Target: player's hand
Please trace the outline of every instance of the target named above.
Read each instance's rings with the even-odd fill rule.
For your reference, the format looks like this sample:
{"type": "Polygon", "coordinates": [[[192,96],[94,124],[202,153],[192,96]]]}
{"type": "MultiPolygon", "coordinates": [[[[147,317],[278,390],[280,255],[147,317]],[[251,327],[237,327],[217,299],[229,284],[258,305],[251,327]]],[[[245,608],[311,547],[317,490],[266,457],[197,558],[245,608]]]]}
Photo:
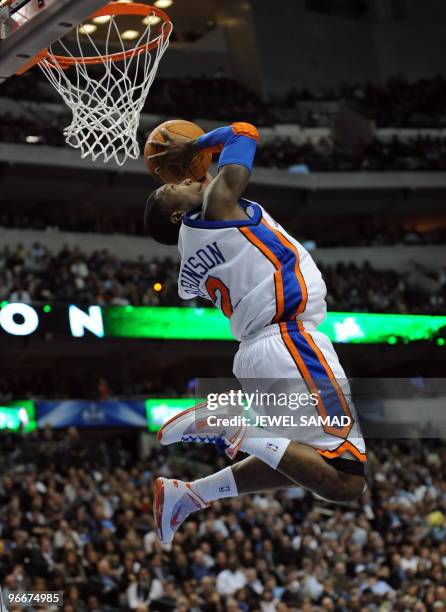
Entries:
{"type": "Polygon", "coordinates": [[[148,156],[147,159],[159,159],[166,163],[173,162],[187,167],[191,161],[196,152],[193,140],[180,135],[173,135],[167,130],[164,128],[159,130],[165,139],[165,142],[160,142],[156,140],[150,140],[149,144],[162,150],[157,153],[148,156]]]}

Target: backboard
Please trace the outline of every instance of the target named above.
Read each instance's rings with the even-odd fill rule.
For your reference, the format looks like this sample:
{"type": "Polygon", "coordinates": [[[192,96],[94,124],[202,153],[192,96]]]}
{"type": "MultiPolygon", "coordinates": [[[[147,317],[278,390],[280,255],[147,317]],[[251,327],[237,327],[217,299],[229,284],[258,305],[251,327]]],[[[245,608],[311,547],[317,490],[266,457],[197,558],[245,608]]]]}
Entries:
{"type": "Polygon", "coordinates": [[[29,63],[37,53],[62,37],[102,6],[107,3],[107,0],[0,0],[0,83],[7,79],[29,63]]]}

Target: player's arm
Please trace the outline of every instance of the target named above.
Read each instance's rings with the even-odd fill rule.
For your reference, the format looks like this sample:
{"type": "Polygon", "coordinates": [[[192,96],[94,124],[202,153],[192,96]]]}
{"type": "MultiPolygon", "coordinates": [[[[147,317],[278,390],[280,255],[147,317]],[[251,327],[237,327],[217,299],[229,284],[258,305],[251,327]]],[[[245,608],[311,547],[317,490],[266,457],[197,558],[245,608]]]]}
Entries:
{"type": "Polygon", "coordinates": [[[202,213],[203,218],[209,220],[235,220],[246,219],[247,215],[238,204],[238,200],[245,190],[249,180],[250,174],[246,168],[240,165],[234,164],[228,164],[221,169],[218,174],[209,184],[205,192],[202,213]]]}
{"type": "Polygon", "coordinates": [[[152,155],[151,158],[163,157],[166,161],[170,159],[180,161],[186,167],[197,152],[221,153],[218,164],[219,173],[208,185],[206,189],[203,207],[203,217],[210,220],[220,220],[243,219],[247,216],[238,204],[239,199],[246,188],[252,169],[259,135],[257,129],[249,123],[238,122],[228,126],[218,128],[192,141],[180,136],[173,136],[165,130],[161,131],[166,140],[165,143],[153,142],[162,148],[162,152],[152,155]]]}
{"type": "Polygon", "coordinates": [[[206,189],[202,214],[205,219],[212,220],[229,220],[246,219],[246,214],[238,204],[239,199],[245,190],[251,174],[259,135],[257,130],[253,125],[246,123],[235,123],[230,126],[219,128],[200,137],[193,142],[194,151],[221,152],[218,164],[219,173],[210,183],[206,189]]]}

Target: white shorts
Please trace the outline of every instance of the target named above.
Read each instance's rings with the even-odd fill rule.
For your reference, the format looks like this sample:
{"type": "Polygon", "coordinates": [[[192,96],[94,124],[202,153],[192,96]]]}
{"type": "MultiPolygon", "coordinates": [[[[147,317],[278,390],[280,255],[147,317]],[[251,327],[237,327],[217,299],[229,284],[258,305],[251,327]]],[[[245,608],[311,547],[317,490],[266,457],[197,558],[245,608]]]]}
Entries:
{"type": "MultiPolygon", "coordinates": [[[[299,321],[291,321],[272,325],[242,341],[234,359],[233,372],[240,382],[245,393],[268,393],[288,397],[304,397],[297,407],[291,409],[278,406],[268,408],[268,414],[295,415],[291,420],[280,418],[270,430],[313,447],[329,460],[339,457],[366,461],[365,446],[354,406],[351,400],[350,387],[345,373],[329,338],[314,327],[299,321]]],[[[265,401],[255,407],[256,414],[265,413],[265,401]]],[[[270,420],[262,424],[267,430],[270,420]]]]}

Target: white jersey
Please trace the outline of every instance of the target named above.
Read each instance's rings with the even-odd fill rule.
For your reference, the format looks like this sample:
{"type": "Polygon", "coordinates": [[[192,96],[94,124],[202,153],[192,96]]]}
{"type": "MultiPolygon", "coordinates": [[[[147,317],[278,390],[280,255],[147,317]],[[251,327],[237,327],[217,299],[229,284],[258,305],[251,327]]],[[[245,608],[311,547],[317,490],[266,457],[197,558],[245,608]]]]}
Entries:
{"type": "Polygon", "coordinates": [[[298,319],[316,325],[320,324],[326,317],[326,287],[318,268],[305,248],[291,236],[258,204],[241,198],[240,203],[249,217],[247,220],[225,221],[208,221],[200,218],[200,212],[193,211],[186,214],[180,230],[178,247],[182,258],[178,280],[179,296],[185,300],[199,296],[209,299],[230,319],[231,330],[235,338],[241,340],[271,324],[298,319]]]}
{"type": "Polygon", "coordinates": [[[201,220],[199,212],[193,211],[184,216],[179,237],[179,248],[182,259],[178,282],[180,297],[186,299],[201,296],[212,300],[230,320],[232,333],[241,343],[235,358],[233,371],[246,393],[255,390],[268,393],[279,388],[291,392],[301,393],[303,384],[319,397],[316,405],[300,406],[299,415],[305,420],[279,434],[312,445],[326,458],[346,457],[366,461],[365,447],[352,401],[348,381],[329,338],[315,329],[326,317],[326,288],[316,264],[303,246],[293,238],[258,204],[242,199],[240,203],[250,218],[246,220],[225,222],[201,220]]]}

